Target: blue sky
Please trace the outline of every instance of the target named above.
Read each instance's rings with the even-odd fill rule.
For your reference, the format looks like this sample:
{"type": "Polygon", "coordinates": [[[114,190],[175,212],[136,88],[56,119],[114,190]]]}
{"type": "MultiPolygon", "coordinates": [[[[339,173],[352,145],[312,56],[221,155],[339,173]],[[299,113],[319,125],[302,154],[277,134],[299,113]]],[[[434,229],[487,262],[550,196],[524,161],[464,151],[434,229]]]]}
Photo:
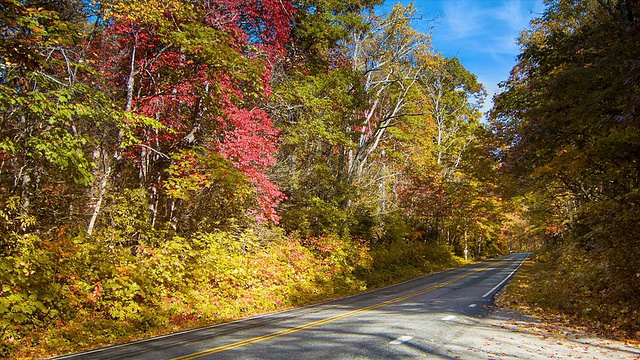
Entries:
{"type": "MultiPolygon", "coordinates": [[[[412,26],[417,30],[427,33],[431,31],[434,49],[447,57],[458,57],[463,65],[471,72],[478,76],[479,81],[483,83],[489,95],[483,111],[488,111],[491,106],[491,98],[498,88],[498,83],[508,78],[510,71],[515,64],[519,49],[516,40],[522,30],[528,27],[529,21],[543,12],[544,8],[543,0],[415,0],[413,2],[423,20],[415,21],[412,26]]],[[[380,10],[384,13],[389,11],[398,2],[408,6],[412,1],[406,0],[386,0],[380,10]]]]}

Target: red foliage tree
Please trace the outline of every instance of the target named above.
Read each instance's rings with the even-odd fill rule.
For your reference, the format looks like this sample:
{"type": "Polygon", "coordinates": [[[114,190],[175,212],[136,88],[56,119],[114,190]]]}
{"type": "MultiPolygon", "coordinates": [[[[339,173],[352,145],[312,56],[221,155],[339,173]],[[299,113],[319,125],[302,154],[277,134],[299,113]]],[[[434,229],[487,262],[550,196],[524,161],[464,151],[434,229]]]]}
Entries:
{"type": "Polygon", "coordinates": [[[114,5],[112,17],[107,21],[103,34],[92,44],[94,53],[114,97],[129,111],[158,121],[164,128],[160,130],[146,127],[134,136],[141,143],[128,149],[128,157],[135,159],[139,170],[139,181],[144,186],[157,188],[168,165],[164,159],[177,152],[197,146],[223,156],[247,177],[255,187],[260,209],[251,210],[261,219],[279,220],[274,209],[283,196],[276,185],[269,180],[267,173],[275,158],[278,142],[278,133],[266,112],[260,109],[270,96],[271,64],[286,52],[284,46],[289,40],[291,19],[294,9],[290,2],[278,0],[222,1],[193,1],[187,4],[167,2],[148,2],[143,12],[135,2],[122,1],[114,5]]]}

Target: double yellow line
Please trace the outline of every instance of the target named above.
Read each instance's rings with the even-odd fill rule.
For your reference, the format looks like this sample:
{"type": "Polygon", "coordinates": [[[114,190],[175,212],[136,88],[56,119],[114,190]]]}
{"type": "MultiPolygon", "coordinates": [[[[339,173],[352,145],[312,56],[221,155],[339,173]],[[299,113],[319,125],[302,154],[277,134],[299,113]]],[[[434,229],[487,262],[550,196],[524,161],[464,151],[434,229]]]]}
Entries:
{"type": "Polygon", "coordinates": [[[237,348],[283,336],[336,321],[359,314],[403,301],[413,297],[421,295],[446,286],[498,264],[493,263],[447,281],[407,295],[370,306],[355,310],[339,315],[320,320],[315,321],[302,325],[272,333],[216,347],[186,355],[174,358],[171,360],[191,360],[237,348]]]}

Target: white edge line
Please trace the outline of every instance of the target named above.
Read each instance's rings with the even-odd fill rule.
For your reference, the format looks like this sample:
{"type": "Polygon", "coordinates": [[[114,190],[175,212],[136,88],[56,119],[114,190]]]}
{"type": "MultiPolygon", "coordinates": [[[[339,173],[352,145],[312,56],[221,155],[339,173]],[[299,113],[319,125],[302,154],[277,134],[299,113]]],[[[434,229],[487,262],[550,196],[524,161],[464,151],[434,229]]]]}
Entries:
{"type": "Polygon", "coordinates": [[[522,265],[526,259],[526,256],[515,269],[497,285],[482,296],[482,298],[485,298],[491,294],[496,290],[498,289],[512,277],[522,265]]]}
{"type": "Polygon", "coordinates": [[[412,339],[414,337],[410,336],[402,336],[388,343],[391,345],[399,345],[408,341],[412,339]]]}

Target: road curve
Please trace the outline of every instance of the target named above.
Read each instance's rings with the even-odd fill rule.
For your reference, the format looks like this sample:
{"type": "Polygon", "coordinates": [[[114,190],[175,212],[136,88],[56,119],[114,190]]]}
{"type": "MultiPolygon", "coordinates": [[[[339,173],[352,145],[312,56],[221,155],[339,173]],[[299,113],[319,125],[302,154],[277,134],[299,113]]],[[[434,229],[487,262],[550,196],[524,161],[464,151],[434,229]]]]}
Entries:
{"type": "Polygon", "coordinates": [[[502,258],[434,274],[393,286],[321,304],[179,333],[57,358],[62,359],[178,359],[182,360],[207,358],[214,359],[378,359],[417,357],[428,358],[457,358],[446,353],[446,345],[463,334],[466,326],[487,314],[487,307],[492,304],[494,294],[513,276],[528,254],[513,254],[502,258]]]}

